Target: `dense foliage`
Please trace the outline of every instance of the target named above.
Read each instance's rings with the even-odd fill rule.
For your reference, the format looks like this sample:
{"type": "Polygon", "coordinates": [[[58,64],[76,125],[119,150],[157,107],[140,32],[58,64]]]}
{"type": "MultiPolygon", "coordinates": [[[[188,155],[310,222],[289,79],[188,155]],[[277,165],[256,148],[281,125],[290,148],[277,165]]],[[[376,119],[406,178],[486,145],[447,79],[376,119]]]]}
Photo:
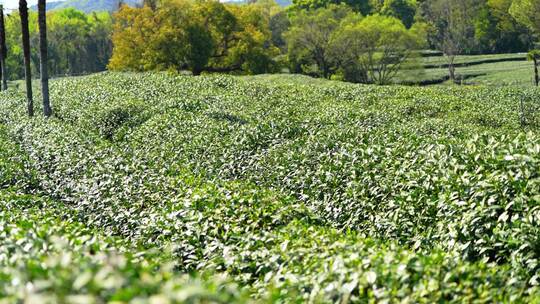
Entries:
{"type": "Polygon", "coordinates": [[[198,75],[204,71],[230,72],[241,71],[251,74],[272,72],[275,68],[274,57],[280,53],[272,43],[272,35],[269,25],[270,16],[263,5],[225,5],[216,1],[200,1],[169,0],[162,1],[156,9],[146,6],[142,8],[132,8],[124,5],[115,15],[116,23],[113,37],[114,51],[109,67],[115,70],[133,70],[137,71],[160,70],[189,70],[198,75]]]}
{"type": "MultiPolygon", "coordinates": [[[[525,52],[532,49],[540,31],[538,23],[539,0],[363,0],[359,1],[331,0],[297,0],[285,8],[272,0],[247,1],[247,3],[225,3],[209,0],[86,1],[71,1],[51,2],[48,7],[50,70],[49,74],[53,76],[86,74],[104,70],[139,71],[162,70],[190,71],[194,74],[209,72],[222,72],[238,74],[255,74],[285,71],[354,82],[386,84],[399,81],[399,75],[408,73],[407,79],[422,74],[418,60],[419,48],[439,49],[447,58],[449,79],[458,80],[453,62],[458,55],[525,52]]],[[[20,24],[18,12],[7,16],[8,73],[11,80],[23,78],[20,24]]],[[[31,12],[30,20],[33,72],[39,71],[37,24],[37,13],[31,12]]]]}
{"type": "Polygon", "coordinates": [[[540,1],[536,0],[514,0],[509,9],[510,14],[516,19],[538,33],[540,30],[540,1]]]}
{"type": "MultiPolygon", "coordinates": [[[[408,29],[415,23],[427,23],[434,30],[444,22],[444,14],[431,15],[432,6],[449,5],[451,10],[463,5],[466,9],[462,13],[470,14],[467,19],[457,17],[455,26],[469,25],[472,30],[467,35],[468,44],[462,51],[466,54],[491,53],[503,53],[525,51],[532,45],[533,40],[530,33],[524,25],[532,25],[537,19],[536,15],[538,11],[535,6],[539,5],[539,0],[450,0],[446,1],[432,0],[361,0],[357,1],[339,0],[294,0],[292,10],[312,10],[334,4],[346,4],[364,16],[376,14],[395,17],[401,20],[408,29]]],[[[430,48],[437,48],[441,38],[434,35],[428,40],[430,48]]]]}
{"type": "Polygon", "coordinates": [[[112,70],[129,71],[173,70],[180,71],[188,70],[197,75],[206,72],[229,72],[247,74],[269,73],[287,69],[291,72],[355,82],[387,84],[393,82],[400,70],[416,76],[419,72],[416,58],[422,48],[439,49],[447,58],[449,79],[456,80],[454,61],[458,55],[473,54],[525,52],[533,47],[537,30],[535,26],[537,0],[525,1],[501,0],[371,0],[353,1],[331,0],[297,0],[285,9],[272,0],[247,1],[247,4],[224,4],[217,1],[153,0],[138,8],[125,6],[117,13],[113,36],[114,52],[109,66],[112,70]]]}
{"type": "Polygon", "coordinates": [[[438,88],[376,87],[310,80],[299,76],[237,78],[230,76],[200,77],[169,76],[165,74],[107,74],[51,82],[57,117],[47,120],[25,118],[23,95],[13,90],[0,94],[0,280],[0,296],[11,300],[47,296],[54,301],[70,300],[126,301],[134,299],[223,302],[252,300],[266,302],[369,302],[373,301],[448,302],[536,302],[539,297],[540,153],[538,91],[507,88],[438,88]]]}
{"type": "MultiPolygon", "coordinates": [[[[84,12],[88,14],[95,12],[105,12],[103,11],[113,12],[117,10],[120,2],[134,6],[140,6],[143,2],[143,0],[69,0],[57,1],[51,0],[47,5],[47,10],[59,10],[69,8],[73,8],[80,11],[84,12]]],[[[37,6],[33,6],[32,9],[37,10],[37,6]]]]}
{"type": "MultiPolygon", "coordinates": [[[[112,44],[110,38],[112,27],[112,19],[109,13],[94,13],[88,15],[69,7],[68,9],[49,12],[47,18],[48,30],[50,69],[49,74],[54,76],[86,74],[105,70],[112,52],[112,44]]],[[[23,52],[21,42],[21,27],[18,13],[14,13],[6,17],[6,41],[8,49],[7,60],[7,68],[10,79],[20,79],[24,77],[23,62],[23,52]]],[[[39,45],[37,12],[30,12],[29,24],[32,53],[32,70],[37,73],[39,69],[39,45]]]]}
{"type": "Polygon", "coordinates": [[[340,78],[350,82],[386,84],[390,83],[402,66],[410,61],[415,49],[419,48],[425,38],[422,32],[415,29],[408,29],[396,18],[377,15],[368,16],[364,18],[343,5],[337,6],[333,5],[326,8],[321,8],[306,12],[299,12],[292,18],[290,29],[286,35],[290,65],[292,71],[319,76],[326,78],[340,78]]]}

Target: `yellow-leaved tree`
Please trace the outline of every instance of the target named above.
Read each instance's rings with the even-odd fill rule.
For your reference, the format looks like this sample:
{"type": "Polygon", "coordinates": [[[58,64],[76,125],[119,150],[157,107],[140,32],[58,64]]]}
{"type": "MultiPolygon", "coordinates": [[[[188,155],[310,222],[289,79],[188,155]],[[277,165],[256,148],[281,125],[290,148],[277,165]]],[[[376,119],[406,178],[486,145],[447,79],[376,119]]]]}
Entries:
{"type": "Polygon", "coordinates": [[[269,16],[265,12],[265,7],[258,5],[228,5],[215,1],[168,0],[160,2],[154,9],[149,6],[141,8],[131,8],[124,5],[115,15],[115,23],[113,37],[113,55],[109,65],[111,70],[133,70],[137,71],[160,70],[188,70],[197,75],[203,72],[239,72],[251,74],[270,72],[275,69],[274,57],[280,52],[272,43],[272,33],[269,28],[269,16]]]}

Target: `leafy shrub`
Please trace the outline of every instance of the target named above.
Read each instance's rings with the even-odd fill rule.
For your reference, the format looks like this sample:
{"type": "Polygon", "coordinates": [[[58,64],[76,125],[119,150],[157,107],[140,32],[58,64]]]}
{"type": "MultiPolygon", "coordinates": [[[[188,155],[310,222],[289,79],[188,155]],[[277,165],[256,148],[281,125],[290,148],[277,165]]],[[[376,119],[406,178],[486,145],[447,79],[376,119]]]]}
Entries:
{"type": "Polygon", "coordinates": [[[141,102],[125,102],[127,103],[114,104],[111,108],[107,108],[101,111],[97,111],[97,115],[92,122],[95,128],[97,128],[100,135],[107,140],[111,140],[116,137],[121,137],[121,134],[127,132],[126,128],[132,128],[143,123],[145,119],[144,112],[143,114],[144,108],[141,102]]]}
{"type": "Polygon", "coordinates": [[[76,222],[64,220],[58,216],[66,217],[73,213],[59,202],[49,202],[38,197],[22,196],[10,192],[0,191],[0,200],[0,262],[0,303],[12,303],[23,299],[29,302],[50,303],[97,303],[114,301],[125,302],[132,300],[147,303],[170,301],[186,303],[243,303],[248,302],[245,293],[225,277],[196,277],[176,274],[170,265],[159,263],[155,253],[136,248],[124,240],[105,236],[76,222]]]}

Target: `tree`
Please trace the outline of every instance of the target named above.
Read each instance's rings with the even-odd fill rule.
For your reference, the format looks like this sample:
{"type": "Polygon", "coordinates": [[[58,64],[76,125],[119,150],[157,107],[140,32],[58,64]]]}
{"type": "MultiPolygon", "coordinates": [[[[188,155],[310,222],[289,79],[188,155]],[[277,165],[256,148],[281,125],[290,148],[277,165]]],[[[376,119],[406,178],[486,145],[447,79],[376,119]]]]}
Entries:
{"type": "Polygon", "coordinates": [[[169,4],[166,8],[160,8],[154,15],[158,25],[153,37],[149,40],[150,46],[147,61],[156,69],[170,69],[179,70],[191,68],[195,61],[197,71],[201,69],[199,65],[205,66],[208,60],[208,55],[211,51],[212,47],[208,45],[201,44],[201,52],[197,58],[193,56],[190,39],[196,39],[199,43],[203,36],[197,27],[198,21],[192,23],[194,16],[190,5],[183,2],[174,2],[169,4]]]}
{"type": "Polygon", "coordinates": [[[290,25],[290,21],[287,15],[287,11],[281,11],[271,16],[270,20],[269,25],[272,35],[272,43],[277,47],[284,52],[286,51],[286,43],[284,35],[289,29],[290,25]]]}
{"type": "Polygon", "coordinates": [[[30,39],[28,17],[28,8],[26,0],[19,0],[19,11],[21,22],[21,28],[24,60],[26,87],[27,102],[28,114],[31,118],[34,114],[33,104],[32,83],[31,65],[30,50],[30,39]]]}
{"type": "Polygon", "coordinates": [[[530,30],[525,26],[519,23],[510,15],[509,10],[512,4],[513,0],[488,0],[479,11],[475,19],[475,53],[513,53],[527,51],[534,44],[530,30]]]}
{"type": "Polygon", "coordinates": [[[479,0],[434,0],[425,2],[427,7],[425,11],[425,17],[431,25],[433,30],[431,40],[438,49],[443,52],[447,60],[450,80],[455,81],[455,68],[454,64],[455,58],[473,45],[475,31],[474,22],[478,9],[479,0]]]}
{"type": "Polygon", "coordinates": [[[509,10],[510,14],[517,20],[521,23],[527,26],[538,34],[540,34],[540,0],[514,0],[509,10]]]}
{"type": "Polygon", "coordinates": [[[348,68],[355,67],[355,71],[363,71],[367,81],[381,85],[390,83],[404,64],[410,59],[414,52],[418,47],[422,45],[424,38],[422,34],[414,29],[407,30],[401,21],[396,18],[377,15],[371,15],[354,24],[347,25],[342,29],[334,40],[336,45],[344,46],[343,48],[337,49],[338,53],[334,56],[340,56],[348,59],[342,67],[346,73],[348,68]]]}
{"type": "Polygon", "coordinates": [[[540,62],[540,50],[532,50],[534,51],[530,51],[527,56],[528,60],[532,61],[533,62],[533,66],[535,78],[535,85],[538,86],[539,86],[540,79],[539,78],[538,66],[540,62]]]}
{"type": "Polygon", "coordinates": [[[288,13],[288,11],[281,6],[274,0],[256,0],[253,4],[257,7],[259,12],[263,15],[267,24],[268,29],[271,33],[271,41],[274,46],[278,48],[283,52],[287,51],[286,50],[286,42],[283,35],[289,28],[290,24],[288,13]]]}
{"type": "Polygon", "coordinates": [[[144,6],[147,6],[151,8],[152,10],[156,10],[158,5],[158,0],[144,0],[143,3],[144,6]]]}
{"type": "Polygon", "coordinates": [[[38,18],[39,30],[40,60],[40,74],[42,91],[43,105],[44,116],[49,118],[52,114],[52,110],[50,104],[49,94],[48,71],[48,55],[47,32],[46,9],[46,0],[38,0],[38,18]]]}
{"type": "Polygon", "coordinates": [[[4,10],[3,5],[0,4],[0,70],[2,77],[2,90],[6,90],[8,89],[7,80],[8,78],[6,64],[6,60],[8,51],[6,43],[6,34],[4,16],[4,10]]]}
{"type": "Polygon", "coordinates": [[[340,56],[336,57],[333,50],[336,46],[334,43],[333,38],[343,19],[353,14],[350,8],[344,5],[331,5],[326,8],[321,8],[311,11],[300,11],[292,18],[290,30],[285,35],[288,45],[288,55],[292,71],[297,72],[310,73],[309,68],[314,65],[316,66],[316,74],[324,78],[328,78],[338,70],[340,56]]]}
{"type": "Polygon", "coordinates": [[[150,53],[151,39],[156,36],[154,34],[160,26],[150,7],[134,8],[127,6],[122,6],[118,12],[114,14],[115,22],[112,38],[114,47],[112,56],[109,64],[109,68],[115,70],[129,70],[140,71],[149,70],[155,68],[147,61],[152,57],[145,54],[150,53]]]}
{"type": "Polygon", "coordinates": [[[211,72],[235,72],[240,71],[250,74],[263,73],[273,71],[275,66],[273,58],[280,52],[272,43],[272,33],[269,27],[270,14],[266,14],[266,5],[226,5],[217,1],[206,1],[164,0],[154,12],[147,6],[140,8],[123,7],[115,15],[116,21],[113,34],[114,51],[109,66],[112,70],[135,70],[139,71],[156,70],[189,70],[196,75],[206,71],[211,72]]]}
{"type": "Polygon", "coordinates": [[[165,70],[172,69],[176,70],[189,69],[195,74],[200,74],[207,66],[209,59],[215,48],[210,32],[205,28],[202,17],[194,13],[194,9],[188,2],[180,1],[169,1],[166,6],[160,7],[154,12],[148,5],[141,8],[122,7],[115,16],[116,20],[113,37],[114,51],[109,65],[110,69],[143,71],[150,70],[165,70]]]}
{"type": "Polygon", "coordinates": [[[382,15],[391,16],[401,20],[404,25],[409,28],[413,25],[416,12],[416,2],[409,0],[385,0],[380,12],[382,15]]]}
{"type": "MultiPolygon", "coordinates": [[[[47,15],[47,31],[49,76],[81,75],[105,70],[112,54],[112,46],[111,37],[113,25],[111,14],[107,12],[103,12],[87,14],[72,8],[49,11],[47,15]]],[[[20,44],[22,35],[20,17],[19,12],[13,12],[5,19],[7,52],[8,56],[5,60],[8,80],[22,79],[25,75],[24,62],[23,49],[20,44]]],[[[39,51],[39,34],[38,11],[29,10],[28,20],[31,51],[31,68],[34,78],[38,77],[40,64],[39,51]]]]}
{"type": "Polygon", "coordinates": [[[260,5],[241,6],[227,5],[226,8],[234,17],[237,21],[237,28],[233,35],[234,39],[233,43],[228,45],[227,56],[221,58],[220,65],[228,66],[232,67],[236,66],[242,71],[247,74],[257,74],[273,72],[277,69],[273,58],[280,54],[279,50],[272,42],[272,32],[269,25],[271,17],[264,6],[260,5]]]}
{"type": "Polygon", "coordinates": [[[375,14],[381,12],[383,5],[384,7],[385,0],[369,0],[369,5],[371,9],[371,13],[375,14]]]}
{"type": "Polygon", "coordinates": [[[342,4],[346,5],[355,11],[365,15],[372,14],[373,8],[369,0],[292,0],[293,8],[304,10],[312,10],[329,7],[331,5],[338,5],[342,4]]]}

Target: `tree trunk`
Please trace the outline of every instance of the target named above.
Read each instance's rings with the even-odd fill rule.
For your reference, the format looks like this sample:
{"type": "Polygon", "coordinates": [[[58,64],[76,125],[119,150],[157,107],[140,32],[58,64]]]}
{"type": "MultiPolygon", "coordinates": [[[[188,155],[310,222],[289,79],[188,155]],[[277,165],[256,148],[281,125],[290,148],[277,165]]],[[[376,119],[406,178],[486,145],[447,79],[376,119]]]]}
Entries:
{"type": "Polygon", "coordinates": [[[28,114],[30,117],[34,115],[33,103],[32,84],[31,64],[30,51],[29,24],[28,26],[28,9],[26,0],[19,0],[19,10],[21,22],[23,51],[24,57],[25,72],[26,86],[27,100],[28,114]]]}
{"type": "Polygon", "coordinates": [[[449,75],[450,81],[454,83],[455,81],[455,67],[453,63],[454,62],[450,63],[448,67],[449,69],[449,75]]]}
{"type": "Polygon", "coordinates": [[[7,80],[8,79],[7,72],[6,61],[7,55],[6,36],[5,27],[4,12],[3,5],[0,4],[0,70],[2,74],[2,90],[6,90],[8,89],[7,80]]]}
{"type": "Polygon", "coordinates": [[[535,85],[538,86],[539,86],[540,78],[539,80],[538,64],[538,60],[535,58],[533,58],[534,69],[535,79],[535,85]]]}
{"type": "Polygon", "coordinates": [[[456,55],[451,54],[453,53],[447,54],[449,53],[444,53],[447,58],[448,65],[449,79],[452,83],[455,83],[456,78],[455,71],[455,67],[454,63],[456,55]]]}
{"type": "Polygon", "coordinates": [[[52,110],[50,106],[49,94],[48,71],[48,54],[46,15],[46,0],[38,0],[38,20],[39,28],[40,60],[40,73],[42,92],[43,102],[44,116],[49,118],[52,114],[52,110]]]}
{"type": "Polygon", "coordinates": [[[326,62],[326,59],[325,61],[324,58],[320,60],[320,67],[322,71],[322,74],[323,78],[328,79],[330,79],[330,73],[329,68],[326,62]]]}

